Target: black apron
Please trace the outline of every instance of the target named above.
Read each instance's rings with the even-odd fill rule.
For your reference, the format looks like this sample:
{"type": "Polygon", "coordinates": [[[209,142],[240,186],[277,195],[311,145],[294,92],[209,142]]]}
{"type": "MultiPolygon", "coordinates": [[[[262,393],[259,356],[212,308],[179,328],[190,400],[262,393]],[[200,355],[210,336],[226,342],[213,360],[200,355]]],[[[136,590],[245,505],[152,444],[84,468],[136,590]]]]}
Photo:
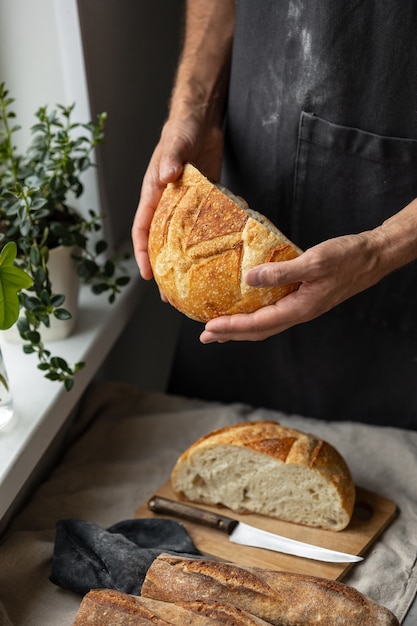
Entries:
{"type": "MultiPolygon", "coordinates": [[[[417,196],[417,2],[410,0],[316,0],[238,0],[236,30],[227,117],[223,183],[248,201],[251,207],[266,215],[303,250],[333,236],[373,229],[417,196]]],[[[170,392],[227,402],[236,401],[329,420],[349,420],[417,429],[417,263],[412,263],[316,320],[298,326],[262,342],[201,345],[198,340],[202,325],[183,319],[169,387],[170,392]]]]}

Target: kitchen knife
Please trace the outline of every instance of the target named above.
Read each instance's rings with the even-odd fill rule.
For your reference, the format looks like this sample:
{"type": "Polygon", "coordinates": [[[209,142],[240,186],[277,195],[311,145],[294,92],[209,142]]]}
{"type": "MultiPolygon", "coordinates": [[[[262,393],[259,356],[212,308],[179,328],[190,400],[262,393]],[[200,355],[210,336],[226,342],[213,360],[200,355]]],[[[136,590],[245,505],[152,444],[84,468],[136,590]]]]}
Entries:
{"type": "Polygon", "coordinates": [[[226,516],[203,509],[155,495],[148,502],[148,508],[155,513],[172,515],[222,531],[228,535],[231,542],[243,545],[266,549],[311,559],[329,562],[357,562],[363,560],[363,557],[324,548],[284,537],[255,527],[226,516]]]}

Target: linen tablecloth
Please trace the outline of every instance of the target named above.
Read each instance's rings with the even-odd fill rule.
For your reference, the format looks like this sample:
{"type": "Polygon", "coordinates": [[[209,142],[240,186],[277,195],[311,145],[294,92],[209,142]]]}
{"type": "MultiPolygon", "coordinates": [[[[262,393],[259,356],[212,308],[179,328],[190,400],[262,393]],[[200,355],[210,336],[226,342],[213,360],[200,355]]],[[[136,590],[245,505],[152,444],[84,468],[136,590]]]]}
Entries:
{"type": "Polygon", "coordinates": [[[333,444],[347,460],[356,483],[395,502],[399,509],[399,515],[372,548],[363,562],[355,566],[343,580],[391,610],[402,621],[416,593],[417,581],[417,432],[346,422],[327,422],[239,404],[225,405],[175,397],[161,393],[144,391],[129,385],[105,381],[94,385],[86,395],[74,426],[71,444],[60,462],[36,491],[24,509],[15,519],[0,543],[0,626],[51,626],[72,624],[82,598],[49,582],[57,521],[72,518],[93,522],[106,528],[120,521],[132,518],[137,507],[167,480],[177,457],[200,436],[222,426],[245,420],[273,419],[319,436],[333,444]]]}

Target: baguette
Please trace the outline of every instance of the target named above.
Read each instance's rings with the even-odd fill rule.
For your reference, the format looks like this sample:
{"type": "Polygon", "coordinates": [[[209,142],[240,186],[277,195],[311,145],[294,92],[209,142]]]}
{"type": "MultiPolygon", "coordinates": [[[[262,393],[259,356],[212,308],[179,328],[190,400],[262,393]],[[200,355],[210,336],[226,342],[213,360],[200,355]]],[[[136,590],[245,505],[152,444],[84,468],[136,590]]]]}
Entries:
{"type": "Polygon", "coordinates": [[[142,596],[159,599],[167,602],[190,601],[199,600],[203,602],[213,601],[232,604],[257,616],[275,626],[400,626],[397,618],[386,608],[373,602],[355,589],[342,583],[301,574],[238,566],[233,564],[209,560],[177,557],[162,553],[152,564],[147,573],[142,589],[142,596]]]}
{"type": "Polygon", "coordinates": [[[170,622],[156,615],[143,604],[139,601],[137,597],[117,591],[106,589],[93,589],[84,596],[72,626],[139,626],[151,624],[158,626],[168,626],[170,622]]]}
{"type": "Polygon", "coordinates": [[[229,604],[220,604],[216,602],[186,601],[180,601],[176,603],[164,602],[159,600],[134,596],[112,590],[103,589],[90,591],[84,598],[81,604],[75,620],[73,626],[140,626],[150,624],[158,626],[172,625],[177,626],[214,626],[218,625],[229,626],[267,626],[267,622],[257,617],[251,615],[245,611],[229,604]]]}
{"type": "Polygon", "coordinates": [[[269,288],[252,288],[245,283],[245,275],[250,268],[262,263],[292,259],[301,254],[301,250],[290,241],[265,217],[249,208],[245,202],[224,188],[212,183],[190,164],[186,164],[180,178],[166,187],[154,214],[149,233],[148,252],[155,279],[160,289],[172,305],[188,317],[203,322],[221,315],[236,313],[248,313],[275,302],[297,288],[299,284],[294,284],[269,288]]]}
{"type": "Polygon", "coordinates": [[[274,421],[244,422],[218,429],[199,439],[180,456],[171,473],[171,482],[173,490],[180,499],[212,505],[220,504],[239,513],[250,512],[310,526],[339,531],[348,525],[352,515],[355,501],[355,486],[347,464],[335,448],[310,434],[306,434],[294,429],[285,427],[274,421]]]}

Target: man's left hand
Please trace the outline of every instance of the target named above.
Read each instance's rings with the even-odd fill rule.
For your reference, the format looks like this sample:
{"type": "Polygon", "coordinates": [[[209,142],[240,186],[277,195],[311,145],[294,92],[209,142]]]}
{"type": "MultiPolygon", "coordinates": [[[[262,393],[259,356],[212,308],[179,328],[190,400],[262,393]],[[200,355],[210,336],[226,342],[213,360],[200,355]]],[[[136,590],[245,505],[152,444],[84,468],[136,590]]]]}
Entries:
{"type": "Polygon", "coordinates": [[[313,320],[350,297],[378,282],[384,275],[380,261],[379,248],[380,244],[374,230],[354,235],[348,235],[328,240],[309,249],[295,259],[276,263],[269,263],[258,266],[249,271],[246,277],[246,282],[253,287],[268,287],[289,284],[296,282],[300,283],[298,290],[290,293],[273,305],[269,305],[249,314],[239,314],[218,317],[209,321],[200,337],[202,343],[234,341],[259,341],[282,332],[295,325],[313,320]]]}

